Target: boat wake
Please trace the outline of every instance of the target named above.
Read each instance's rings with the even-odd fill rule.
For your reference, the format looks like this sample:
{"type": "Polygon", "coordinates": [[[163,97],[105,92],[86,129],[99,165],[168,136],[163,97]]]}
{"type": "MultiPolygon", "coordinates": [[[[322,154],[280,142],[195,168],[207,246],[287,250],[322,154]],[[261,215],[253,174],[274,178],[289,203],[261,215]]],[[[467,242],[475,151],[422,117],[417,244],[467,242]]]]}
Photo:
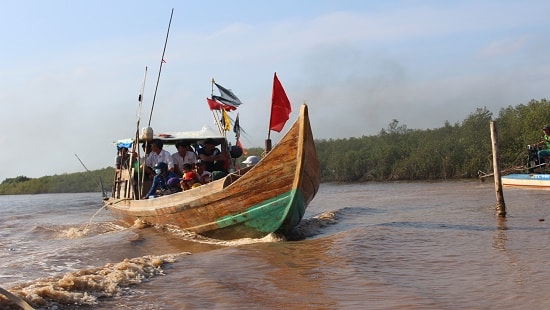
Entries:
{"type": "Polygon", "coordinates": [[[222,240],[208,237],[198,234],[189,231],[183,230],[178,227],[170,225],[154,225],[155,229],[167,233],[174,235],[184,240],[207,244],[225,246],[237,246],[246,244],[263,243],[276,242],[285,241],[284,237],[279,236],[273,233],[269,234],[262,238],[245,238],[229,240],[222,240]]]}
{"type": "Polygon", "coordinates": [[[119,225],[113,222],[97,222],[92,224],[93,225],[88,224],[78,227],[72,225],[62,226],[39,226],[35,227],[34,232],[48,234],[48,237],[55,239],[77,239],[86,237],[90,237],[96,235],[101,235],[126,230],[127,228],[119,225]]]}
{"type": "Polygon", "coordinates": [[[222,240],[208,237],[185,230],[183,230],[176,226],[168,225],[153,225],[154,228],[164,233],[168,233],[184,240],[207,244],[225,246],[231,247],[249,244],[278,242],[287,241],[294,241],[301,240],[321,234],[327,226],[336,224],[338,221],[338,211],[331,211],[322,213],[311,218],[303,219],[298,226],[294,228],[290,235],[284,236],[275,233],[271,233],[261,238],[245,238],[229,240],[222,240]]]}
{"type": "MultiPolygon", "coordinates": [[[[177,258],[192,253],[186,252],[154,256],[150,255],[123,260],[120,262],[107,264],[102,267],[95,267],[71,271],[58,276],[37,279],[30,282],[9,288],[9,292],[22,298],[34,307],[63,309],[79,305],[84,307],[97,305],[101,298],[131,294],[132,286],[137,285],[159,275],[163,275],[166,266],[175,262],[177,258]]],[[[292,236],[283,237],[275,234],[270,234],[262,238],[246,238],[231,240],[223,240],[213,239],[174,227],[166,226],[154,226],[155,229],[171,234],[185,240],[207,244],[231,247],[249,244],[264,243],[299,240],[316,236],[326,232],[326,228],[337,223],[340,211],[331,211],[322,213],[310,218],[304,218],[293,232],[292,236]]],[[[120,226],[110,222],[106,222],[82,227],[39,227],[43,230],[60,238],[83,238],[87,236],[111,233],[126,230],[138,230],[145,227],[139,223],[129,228],[120,226]]],[[[13,301],[0,294],[0,309],[20,309],[13,301]]]]}
{"type": "Polygon", "coordinates": [[[290,241],[302,240],[304,239],[313,237],[322,233],[325,228],[338,222],[338,217],[339,211],[327,211],[315,216],[310,218],[304,219],[295,227],[289,236],[287,236],[287,240],[290,241]]]}
{"type": "MultiPolygon", "coordinates": [[[[113,264],[108,264],[102,267],[79,270],[56,277],[35,280],[31,283],[16,286],[8,289],[9,292],[24,299],[28,303],[35,307],[57,308],[69,305],[97,305],[99,298],[123,295],[129,292],[131,286],[147,281],[156,276],[164,274],[163,267],[168,264],[174,263],[177,257],[190,254],[188,252],[155,256],[145,256],[129,259],[125,259],[121,262],[113,264]]],[[[0,309],[19,309],[13,302],[0,294],[0,309]]]]}
{"type": "Polygon", "coordinates": [[[306,238],[310,238],[322,233],[323,229],[338,222],[339,213],[343,210],[327,211],[310,218],[304,218],[294,229],[289,235],[284,236],[273,233],[269,234],[262,238],[245,238],[229,240],[222,240],[208,237],[188,231],[172,225],[150,225],[137,219],[131,227],[122,226],[114,222],[97,222],[92,224],[88,223],[79,227],[71,226],[37,226],[36,230],[49,232],[51,237],[58,239],[75,239],[89,237],[96,235],[100,235],[128,230],[143,229],[151,226],[164,233],[168,233],[184,240],[208,244],[226,246],[237,246],[247,244],[302,240],[306,238]]]}

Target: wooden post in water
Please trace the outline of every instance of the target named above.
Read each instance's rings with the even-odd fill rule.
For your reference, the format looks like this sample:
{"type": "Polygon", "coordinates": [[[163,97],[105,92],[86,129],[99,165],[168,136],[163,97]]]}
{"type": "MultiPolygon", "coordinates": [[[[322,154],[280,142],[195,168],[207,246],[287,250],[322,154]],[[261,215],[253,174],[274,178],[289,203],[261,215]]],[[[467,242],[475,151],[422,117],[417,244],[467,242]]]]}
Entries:
{"type": "Polygon", "coordinates": [[[493,160],[493,166],[495,186],[497,203],[496,208],[496,212],[497,216],[502,217],[506,217],[506,211],[501,180],[500,165],[500,159],[498,145],[498,140],[497,127],[495,121],[490,121],[491,135],[492,144],[493,160]]]}

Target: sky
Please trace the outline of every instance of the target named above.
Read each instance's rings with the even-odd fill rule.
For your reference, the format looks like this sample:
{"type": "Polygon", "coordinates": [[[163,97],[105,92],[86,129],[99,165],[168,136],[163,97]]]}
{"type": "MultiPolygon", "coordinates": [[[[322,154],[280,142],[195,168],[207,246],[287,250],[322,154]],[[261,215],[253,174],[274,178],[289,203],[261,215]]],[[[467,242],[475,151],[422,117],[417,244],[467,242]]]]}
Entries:
{"type": "MultiPolygon", "coordinates": [[[[37,177],[99,169],[114,165],[116,150],[113,141],[134,136],[137,126],[146,127],[149,122],[155,132],[196,131],[207,125],[215,129],[214,119],[205,102],[212,92],[211,79],[234,92],[243,103],[230,117],[235,118],[237,111],[244,134],[241,140],[245,147],[262,147],[267,137],[273,76],[275,71],[291,102],[293,110],[282,134],[297,117],[301,103],[307,103],[315,139],[335,139],[376,135],[395,119],[410,129],[441,128],[446,122],[459,123],[480,108],[488,108],[496,118],[500,109],[550,97],[550,1],[443,1],[281,0],[268,2],[252,0],[213,1],[65,0],[0,0],[0,101],[3,108],[0,114],[0,181],[18,176],[37,177]],[[143,107],[139,114],[137,97],[145,80],[143,107]],[[173,15],[160,74],[162,55],[172,8],[173,15]]],[[[275,144],[282,135],[271,131],[270,136],[275,144]]],[[[229,141],[234,142],[233,132],[228,132],[229,141]]]]}

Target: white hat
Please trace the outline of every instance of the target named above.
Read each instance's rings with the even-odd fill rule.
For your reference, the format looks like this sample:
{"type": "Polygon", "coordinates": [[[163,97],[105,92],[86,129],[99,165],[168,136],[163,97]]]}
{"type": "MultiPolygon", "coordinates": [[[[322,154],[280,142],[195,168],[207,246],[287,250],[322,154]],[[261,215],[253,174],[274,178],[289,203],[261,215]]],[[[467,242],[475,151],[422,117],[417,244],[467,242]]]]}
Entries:
{"type": "Polygon", "coordinates": [[[244,164],[250,165],[254,165],[258,163],[259,162],[259,158],[256,156],[248,156],[245,161],[241,162],[244,164]]]}

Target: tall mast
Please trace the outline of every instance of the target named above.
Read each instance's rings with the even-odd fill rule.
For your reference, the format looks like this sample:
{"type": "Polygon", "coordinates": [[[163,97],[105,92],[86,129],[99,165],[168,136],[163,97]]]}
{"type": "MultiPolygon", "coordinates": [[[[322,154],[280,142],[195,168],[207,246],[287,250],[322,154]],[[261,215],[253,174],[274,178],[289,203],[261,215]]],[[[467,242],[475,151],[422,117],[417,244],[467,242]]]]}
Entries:
{"type": "Polygon", "coordinates": [[[159,83],[163,64],[165,61],[164,62],[164,57],[166,49],[172,18],[174,9],[172,8],[167,32],[161,59],[160,64],[157,81],[156,84],[153,98],[151,110],[149,119],[148,126],[150,126],[154,107],[158,88],[159,83]]]}

